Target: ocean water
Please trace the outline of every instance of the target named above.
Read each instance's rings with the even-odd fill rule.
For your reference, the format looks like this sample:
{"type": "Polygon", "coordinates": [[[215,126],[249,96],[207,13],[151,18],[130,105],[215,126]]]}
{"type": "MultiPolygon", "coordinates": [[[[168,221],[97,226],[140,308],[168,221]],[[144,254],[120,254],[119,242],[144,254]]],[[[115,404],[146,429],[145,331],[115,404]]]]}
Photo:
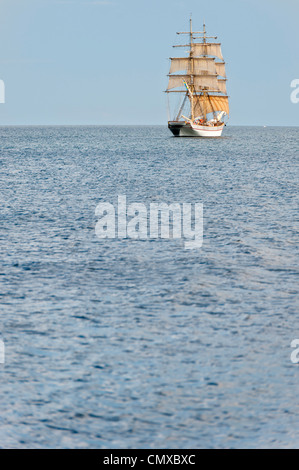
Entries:
{"type": "Polygon", "coordinates": [[[1,317],[0,335],[5,345],[5,364],[0,364],[0,448],[232,448],[299,447],[299,365],[291,362],[291,340],[299,338],[298,283],[298,161],[299,128],[226,127],[222,139],[211,140],[174,138],[166,127],[0,127],[1,193],[1,317]],[[202,249],[186,250],[182,240],[98,239],[95,234],[95,208],[100,201],[116,204],[118,195],[126,195],[128,202],[204,203],[204,236],[202,249]]]}

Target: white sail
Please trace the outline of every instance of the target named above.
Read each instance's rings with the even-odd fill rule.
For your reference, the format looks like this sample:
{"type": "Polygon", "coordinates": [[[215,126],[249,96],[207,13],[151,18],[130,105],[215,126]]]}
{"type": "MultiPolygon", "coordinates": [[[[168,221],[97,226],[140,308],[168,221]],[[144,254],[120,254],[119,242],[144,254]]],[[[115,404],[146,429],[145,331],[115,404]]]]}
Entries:
{"type": "Polygon", "coordinates": [[[209,90],[218,91],[219,87],[218,84],[217,75],[197,75],[199,76],[194,76],[193,81],[193,83],[196,89],[208,88],[209,90]]]}
{"type": "Polygon", "coordinates": [[[175,88],[184,86],[184,85],[183,81],[189,79],[189,77],[185,75],[173,75],[169,76],[169,81],[167,91],[172,89],[175,88]]]}
{"type": "Polygon", "coordinates": [[[226,86],[226,79],[218,79],[218,88],[220,92],[225,94],[227,93],[226,86]]]}
{"type": "Polygon", "coordinates": [[[216,62],[215,64],[217,73],[219,76],[226,77],[225,63],[218,63],[216,62]]]}
{"type": "Polygon", "coordinates": [[[169,73],[171,74],[180,71],[187,71],[191,61],[187,58],[171,58],[171,64],[169,73]]]}
{"type": "Polygon", "coordinates": [[[215,64],[215,60],[212,58],[194,58],[193,61],[193,72],[195,75],[204,74],[212,75],[217,74],[216,66],[215,64]]]}
{"type": "Polygon", "coordinates": [[[217,74],[216,64],[214,58],[210,58],[194,58],[190,59],[186,58],[171,58],[171,64],[169,73],[172,74],[178,72],[182,72],[184,71],[189,73],[187,74],[217,74]]]}
{"type": "MultiPolygon", "coordinates": [[[[195,88],[197,90],[207,89],[213,91],[220,91],[219,86],[219,81],[216,74],[214,75],[196,75],[192,76],[193,80],[192,84],[195,88]]],[[[169,81],[167,90],[171,90],[171,89],[184,86],[184,80],[190,85],[190,75],[169,75],[169,81]]]]}
{"type": "Polygon", "coordinates": [[[191,49],[193,57],[200,56],[204,56],[208,55],[217,57],[221,60],[223,60],[223,58],[221,50],[221,44],[219,43],[196,43],[192,44],[191,49]]]}

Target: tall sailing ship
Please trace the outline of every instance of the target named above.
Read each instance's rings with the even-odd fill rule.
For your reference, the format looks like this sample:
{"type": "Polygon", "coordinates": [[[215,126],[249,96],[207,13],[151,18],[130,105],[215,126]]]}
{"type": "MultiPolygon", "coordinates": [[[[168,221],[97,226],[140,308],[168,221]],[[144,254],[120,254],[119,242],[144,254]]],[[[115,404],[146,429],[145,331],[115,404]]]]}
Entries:
{"type": "Polygon", "coordinates": [[[226,78],[225,63],[222,55],[220,43],[206,41],[212,39],[216,41],[217,37],[207,36],[205,23],[202,32],[196,32],[192,30],[192,19],[190,19],[190,32],[178,32],[177,35],[184,34],[189,35],[189,43],[182,45],[176,45],[172,47],[188,47],[188,57],[175,57],[171,58],[168,87],[166,93],[179,93],[183,94],[179,109],[174,120],[168,122],[168,126],[174,136],[187,137],[220,137],[229,115],[229,108],[228,97],[226,89],[226,78]],[[188,113],[187,117],[181,113],[188,113]],[[189,109],[185,111],[186,106],[189,109]]]}

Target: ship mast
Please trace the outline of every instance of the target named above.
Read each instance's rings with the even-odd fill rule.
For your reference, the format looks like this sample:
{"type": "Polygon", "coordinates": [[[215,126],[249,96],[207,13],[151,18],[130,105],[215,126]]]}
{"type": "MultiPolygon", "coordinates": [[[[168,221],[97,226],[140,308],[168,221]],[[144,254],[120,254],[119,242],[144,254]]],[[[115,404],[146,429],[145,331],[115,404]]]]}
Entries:
{"type": "MultiPolygon", "coordinates": [[[[203,111],[204,121],[205,123],[207,119],[206,106],[207,92],[205,91],[203,91],[203,98],[204,96],[203,103],[203,111]]],[[[206,27],[205,22],[204,20],[203,27],[203,44],[206,44],[206,27]]],[[[206,52],[205,50],[204,52],[206,52]]]]}
{"type": "MultiPolygon", "coordinates": [[[[202,32],[193,32],[192,27],[192,16],[190,16],[190,31],[188,32],[177,32],[178,36],[180,34],[187,34],[190,36],[190,40],[189,47],[190,45],[189,55],[190,67],[189,65],[190,81],[189,87],[188,89],[190,98],[191,118],[192,122],[194,119],[194,97],[195,93],[194,80],[194,70],[193,49],[193,38],[194,40],[193,34],[204,34],[204,38],[206,37],[205,26],[204,24],[204,31],[202,32]]],[[[179,47],[181,46],[176,46],[179,47]]]]}
{"type": "Polygon", "coordinates": [[[191,111],[191,119],[193,122],[194,118],[194,90],[193,79],[194,69],[193,52],[192,48],[193,42],[192,22],[192,17],[190,17],[190,51],[189,53],[190,61],[191,85],[190,103],[191,111]]]}

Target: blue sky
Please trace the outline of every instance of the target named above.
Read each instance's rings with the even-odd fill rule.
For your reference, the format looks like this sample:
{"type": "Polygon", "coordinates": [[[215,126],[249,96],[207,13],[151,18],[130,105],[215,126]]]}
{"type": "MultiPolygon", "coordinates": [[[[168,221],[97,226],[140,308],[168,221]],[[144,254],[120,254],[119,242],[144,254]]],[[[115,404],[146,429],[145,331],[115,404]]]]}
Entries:
{"type": "Polygon", "coordinates": [[[176,31],[186,30],[191,12],[195,29],[200,29],[205,18],[208,32],[218,36],[227,65],[228,85],[231,107],[230,125],[299,125],[299,104],[293,104],[290,99],[292,79],[299,78],[299,0],[215,0],[211,1],[153,0],[114,0],[110,1],[78,0],[0,0],[0,79],[4,80],[6,88],[6,103],[0,105],[0,125],[13,124],[73,124],[165,124],[167,117],[165,89],[167,85],[168,58],[175,53],[171,46],[179,40],[176,31]]]}

